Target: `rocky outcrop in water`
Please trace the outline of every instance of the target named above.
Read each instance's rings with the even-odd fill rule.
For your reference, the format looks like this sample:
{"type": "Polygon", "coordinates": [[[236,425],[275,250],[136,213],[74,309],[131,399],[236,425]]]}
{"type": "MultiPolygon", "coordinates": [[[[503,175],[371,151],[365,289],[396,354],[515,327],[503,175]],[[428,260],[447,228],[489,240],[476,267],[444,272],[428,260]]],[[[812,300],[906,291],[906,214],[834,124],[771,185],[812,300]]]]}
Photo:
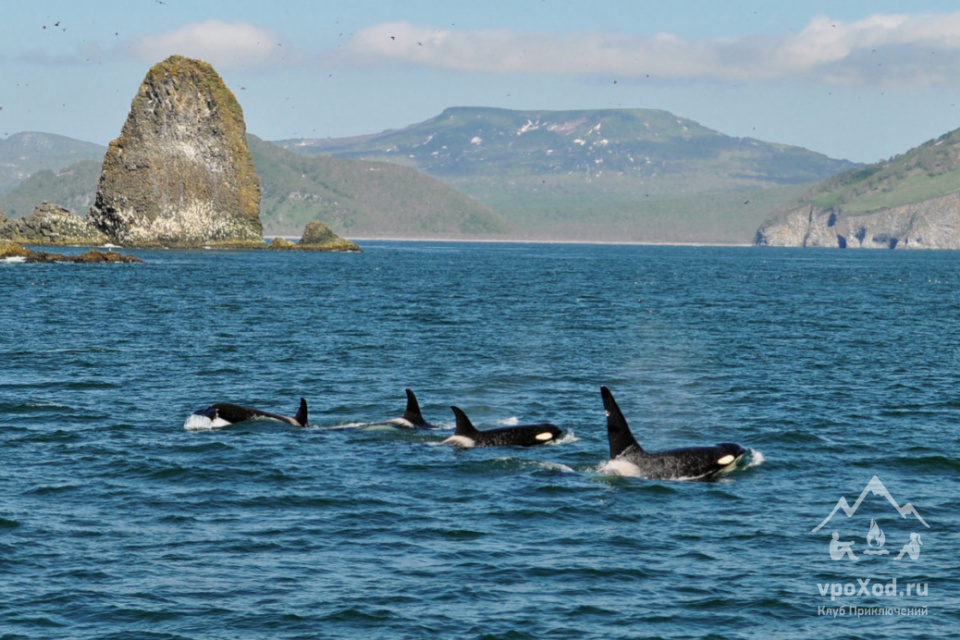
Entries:
{"type": "Polygon", "coordinates": [[[312,221],[306,225],[303,235],[297,244],[299,248],[307,250],[332,251],[351,251],[360,252],[359,246],[352,242],[344,239],[336,234],[323,223],[318,221],[312,221]]]}
{"type": "Polygon", "coordinates": [[[892,249],[960,249],[960,193],[952,193],[945,196],[867,214],[851,215],[838,214],[835,209],[808,205],[787,212],[759,227],[754,243],[759,246],[892,249]]]}
{"type": "Polygon", "coordinates": [[[299,242],[294,243],[279,237],[274,238],[270,243],[268,248],[274,250],[295,250],[341,252],[362,252],[361,248],[356,244],[337,235],[323,223],[318,221],[308,223],[299,242]]]}
{"type": "Polygon", "coordinates": [[[103,252],[95,249],[78,255],[65,255],[29,250],[16,243],[6,240],[0,240],[0,261],[13,261],[31,263],[64,263],[87,264],[112,263],[143,263],[141,259],[136,256],[110,252],[103,252]]]}
{"type": "Polygon", "coordinates": [[[112,141],[104,159],[96,200],[88,215],[99,230],[125,246],[182,246],[263,247],[262,230],[259,214],[260,185],[245,138],[245,126],[241,106],[213,68],[203,61],[174,56],[152,67],[138,90],[119,138],[112,141]]]}
{"type": "Polygon", "coordinates": [[[83,218],[63,207],[52,204],[44,203],[35,208],[34,212],[16,221],[0,219],[0,238],[26,244],[49,245],[101,245],[109,241],[108,237],[101,232],[88,218],[83,218]]]}

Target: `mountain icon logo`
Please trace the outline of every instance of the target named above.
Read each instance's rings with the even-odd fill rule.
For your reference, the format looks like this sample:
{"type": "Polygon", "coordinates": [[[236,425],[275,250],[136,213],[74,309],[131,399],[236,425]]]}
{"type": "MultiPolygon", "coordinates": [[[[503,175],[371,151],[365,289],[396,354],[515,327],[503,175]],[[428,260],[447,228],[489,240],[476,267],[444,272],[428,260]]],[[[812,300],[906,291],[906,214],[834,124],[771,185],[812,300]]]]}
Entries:
{"type": "Polygon", "coordinates": [[[854,515],[866,497],[870,494],[886,498],[903,519],[909,514],[915,516],[927,529],[929,526],[920,515],[916,508],[910,503],[901,506],[886,488],[880,479],[875,475],[869,481],[851,508],[845,497],[841,496],[836,505],[828,516],[816,527],[811,532],[816,533],[829,522],[840,509],[849,518],[854,515]]]}
{"type": "MultiPolygon", "coordinates": [[[[848,519],[854,515],[868,495],[875,495],[886,499],[903,519],[912,514],[925,528],[930,527],[911,503],[900,505],[877,476],[873,476],[851,508],[845,497],[841,496],[828,516],[810,532],[815,533],[824,527],[841,509],[848,519]]],[[[871,518],[869,530],[866,537],[866,549],[862,552],[864,556],[884,556],[890,553],[883,548],[886,538],[875,519],[871,518]]],[[[847,558],[855,563],[861,559],[853,550],[855,542],[851,540],[841,540],[839,531],[833,531],[829,549],[831,559],[836,561],[847,558]]],[[[909,542],[903,546],[898,556],[893,559],[899,562],[907,553],[911,560],[918,560],[922,543],[919,533],[911,533],[909,542]]]]}

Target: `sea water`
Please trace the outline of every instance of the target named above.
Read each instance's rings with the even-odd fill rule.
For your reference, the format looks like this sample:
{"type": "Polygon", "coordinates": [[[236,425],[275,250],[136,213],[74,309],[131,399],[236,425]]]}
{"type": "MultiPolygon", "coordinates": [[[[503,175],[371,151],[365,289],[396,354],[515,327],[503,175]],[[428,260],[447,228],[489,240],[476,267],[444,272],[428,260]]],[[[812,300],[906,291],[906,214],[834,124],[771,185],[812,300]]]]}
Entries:
{"type": "Polygon", "coordinates": [[[145,265],[0,265],[0,638],[675,638],[946,637],[960,627],[960,253],[366,241],[363,254],[141,251],[145,265]],[[736,470],[713,482],[680,482],[614,477],[601,472],[609,457],[600,385],[612,389],[639,443],[648,450],[735,441],[749,451],[736,470]],[[453,430],[452,404],[463,409],[479,429],[551,421],[566,431],[559,443],[533,448],[458,449],[439,445],[453,430]],[[293,416],[302,395],[310,402],[310,428],[260,420],[221,428],[191,428],[191,412],[219,401],[293,416]],[[416,392],[431,431],[364,427],[403,414],[407,386],[416,392]]]}

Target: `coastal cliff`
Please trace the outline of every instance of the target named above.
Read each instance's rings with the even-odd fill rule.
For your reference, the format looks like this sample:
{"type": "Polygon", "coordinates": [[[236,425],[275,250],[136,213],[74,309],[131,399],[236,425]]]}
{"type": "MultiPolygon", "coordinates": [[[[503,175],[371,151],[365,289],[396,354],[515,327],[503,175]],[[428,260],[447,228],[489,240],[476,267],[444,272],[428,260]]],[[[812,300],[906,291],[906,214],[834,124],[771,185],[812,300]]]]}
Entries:
{"type": "Polygon", "coordinates": [[[764,224],[757,232],[755,243],[760,246],[844,248],[887,249],[960,249],[960,192],[916,203],[894,207],[870,214],[839,216],[835,210],[809,205],[784,213],[778,220],[764,224]]]}
{"type": "Polygon", "coordinates": [[[211,65],[202,61],[173,56],[150,69],[137,93],[119,137],[111,142],[104,158],[95,203],[87,215],[99,230],[124,246],[263,246],[262,229],[259,214],[260,186],[245,136],[245,125],[241,106],[211,65]]]}
{"type": "Polygon", "coordinates": [[[753,242],[759,246],[902,249],[960,249],[960,128],[893,158],[844,173],[822,182],[793,202],[784,206],[758,228],[753,242]]]}

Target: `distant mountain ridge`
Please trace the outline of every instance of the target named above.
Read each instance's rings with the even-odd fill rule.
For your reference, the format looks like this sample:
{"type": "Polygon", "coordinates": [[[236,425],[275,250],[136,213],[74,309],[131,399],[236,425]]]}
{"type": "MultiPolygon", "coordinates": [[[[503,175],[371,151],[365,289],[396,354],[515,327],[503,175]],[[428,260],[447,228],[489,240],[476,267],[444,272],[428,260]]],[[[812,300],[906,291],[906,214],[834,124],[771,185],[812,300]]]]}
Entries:
{"type": "Polygon", "coordinates": [[[764,246],[784,246],[854,248],[915,248],[960,249],[960,128],[885,161],[848,171],[818,183],[805,193],[774,211],[756,232],[755,243],[764,246]]]}
{"type": "MultiPolygon", "coordinates": [[[[727,190],[759,184],[796,184],[822,179],[859,165],[800,148],[729,136],[661,110],[639,109],[616,109],[568,111],[518,111],[489,108],[458,107],[446,109],[440,116],[400,130],[352,138],[277,141],[280,146],[308,155],[324,154],[340,157],[363,157],[411,163],[432,175],[456,177],[526,173],[535,176],[575,174],[585,179],[599,180],[604,174],[631,175],[649,179],[656,190],[655,178],[669,179],[703,172],[706,167],[733,182],[722,185],[727,190]]],[[[715,190],[715,184],[692,185],[695,190],[715,190]]]]}
{"type": "Polygon", "coordinates": [[[796,197],[801,186],[861,165],[792,146],[728,136],[666,111],[643,109],[619,109],[564,111],[518,111],[488,108],[459,107],[447,109],[439,116],[407,128],[351,138],[277,141],[283,147],[304,154],[387,161],[416,167],[490,206],[527,235],[560,239],[613,239],[643,241],[749,242],[769,208],[796,197]],[[706,218],[695,222],[687,211],[704,210],[706,218]]]}

